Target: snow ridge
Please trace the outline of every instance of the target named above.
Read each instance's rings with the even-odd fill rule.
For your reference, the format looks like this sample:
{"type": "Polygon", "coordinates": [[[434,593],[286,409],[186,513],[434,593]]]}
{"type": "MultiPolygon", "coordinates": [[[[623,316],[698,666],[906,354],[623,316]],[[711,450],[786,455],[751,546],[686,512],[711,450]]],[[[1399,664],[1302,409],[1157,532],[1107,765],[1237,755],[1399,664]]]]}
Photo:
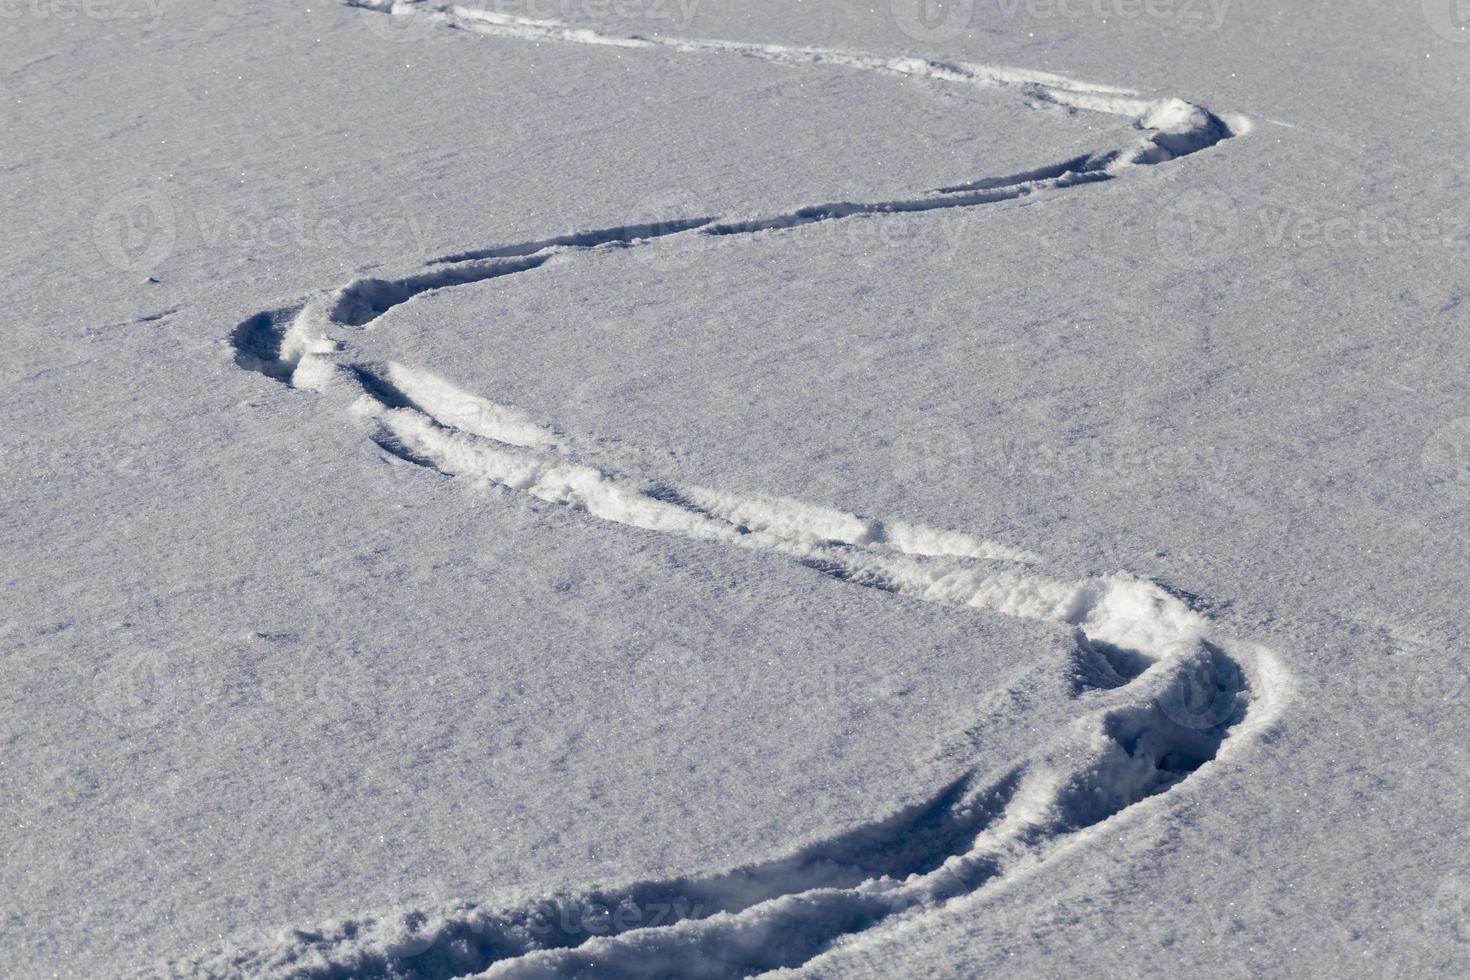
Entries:
{"type": "Polygon", "coordinates": [[[398,0],[349,0],[349,4],[395,16],[416,16],[475,33],[510,38],[747,56],[787,66],[834,66],[1019,92],[1031,104],[1120,115],[1133,119],[1140,136],[1134,142],[1010,175],[988,176],[899,199],[827,202],[758,218],[675,217],[613,228],[573,232],[535,241],[468,250],[429,261],[429,269],[396,279],[362,278],[300,306],[263,315],[238,327],[234,340],[253,368],[290,373],[302,354],[332,349],[326,339],[332,325],[360,327],[423,293],[536,269],[561,255],[601,248],[646,246],[660,239],[688,235],[717,237],[777,231],[825,221],[997,204],[1109,181],[1140,167],[1166,162],[1213,147],[1249,128],[1248,120],[1234,119],[1234,127],[1204,108],[1177,98],[1146,100],[1127,89],[1078,81],[1052,73],[828,49],[683,38],[617,36],[562,22],[524,18],[493,11],[398,0]]]}
{"type": "Polygon", "coordinates": [[[1247,717],[1269,709],[1269,698],[1244,689],[1224,654],[1205,644],[1191,657],[1181,657],[1073,725],[1033,759],[987,783],[970,772],[913,807],[779,859],[707,877],[638,882],[622,888],[552,896],[519,908],[499,910],[471,903],[328,924],[313,930],[293,930],[265,950],[227,950],[207,959],[174,965],[176,975],[341,978],[562,977],[729,977],[800,965],[825,951],[835,940],[868,930],[887,918],[928,908],[1007,877],[1068,846],[1103,833],[1112,818],[1171,788],[1220,754],[1227,734],[1247,717]],[[1192,689],[1204,677],[1210,686],[1192,689]]]}
{"type": "Polygon", "coordinates": [[[276,941],[173,964],[173,975],[316,978],[606,975],[619,977],[738,976],[806,963],[840,939],[988,886],[1088,839],[1267,729],[1278,718],[1292,687],[1288,673],[1271,651],[1216,635],[1209,619],[1157,584],[1122,573],[1070,583],[1036,572],[1037,556],[959,533],[856,516],[825,507],[620,476],[579,461],[579,441],[536,423],[526,414],[468,393],[430,372],[394,363],[345,362],[320,355],[303,359],[316,388],[368,424],[373,440],[396,457],[452,477],[503,486],[619,524],[774,553],[850,583],[917,600],[949,603],[1072,626],[1087,713],[999,779],[987,779],[981,762],[921,804],[800,849],[789,856],[708,876],[637,882],[624,887],[559,895],[508,910],[464,902],[286,932],[276,941]]]}
{"type": "Polygon", "coordinates": [[[1271,650],[1227,637],[1181,597],[1150,581],[1121,573],[1073,582],[1044,575],[1039,556],[1000,542],[903,521],[875,519],[797,501],[738,494],[598,468],[587,443],[418,367],[352,360],[348,337],[422,293],[529,271],[597,249],[649,247],[655,240],[768,232],[818,221],[986,204],[1104,181],[1213,146],[1233,134],[1219,117],[1181,100],[1146,101],[1130,91],[1037,72],[832,50],[705,40],[608,35],[576,25],[418,2],[360,0],[356,4],[396,16],[425,16],[468,32],[523,39],[748,56],[784,65],[831,65],[1016,91],[1037,105],[1129,115],[1142,135],[1136,144],[1008,176],[988,177],[900,200],[822,204],[752,221],[689,217],[464,251],[399,279],[364,278],[245,320],[230,334],[237,364],[345,408],[384,450],[413,465],[566,506],[599,520],[769,553],[855,585],[913,600],[946,603],[1065,625],[1073,630],[1081,716],[998,777],[978,760],[926,801],[772,860],[716,873],[564,894],[509,909],[467,902],[344,920],[171,964],[176,976],[344,977],[739,976],[811,962],[835,943],[965,894],[1013,880],[1026,868],[1110,832],[1193,774],[1252,743],[1277,721],[1293,689],[1290,673],[1271,650]]]}
{"type": "Polygon", "coordinates": [[[474,33],[509,38],[625,48],[663,48],[682,53],[718,53],[733,54],[786,66],[828,65],[907,77],[923,78],[987,88],[1018,91],[1028,98],[1065,107],[1133,116],[1147,114],[1151,104],[1132,89],[1077,80],[1059,74],[1026,69],[927,59],[908,55],[886,55],[842,49],[656,35],[618,35],[563,21],[527,17],[490,9],[454,4],[437,4],[421,0],[348,0],[349,5],[368,8],[395,16],[417,16],[474,33]]]}

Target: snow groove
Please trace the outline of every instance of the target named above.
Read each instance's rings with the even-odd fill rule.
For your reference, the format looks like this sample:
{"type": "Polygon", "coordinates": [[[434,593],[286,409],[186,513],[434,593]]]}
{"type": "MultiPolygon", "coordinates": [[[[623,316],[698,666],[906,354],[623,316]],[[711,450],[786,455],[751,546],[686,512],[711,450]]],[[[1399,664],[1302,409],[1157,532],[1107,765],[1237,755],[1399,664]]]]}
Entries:
{"type": "Polygon", "coordinates": [[[1180,99],[1148,100],[1132,89],[1077,80],[1058,74],[1017,68],[879,54],[840,49],[667,36],[618,35],[575,24],[453,4],[383,0],[369,4],[359,0],[352,5],[370,7],[395,16],[418,16],[473,33],[526,40],[651,49],[660,48],[681,53],[736,55],[785,66],[798,67],[818,65],[1014,92],[1036,104],[1125,116],[1141,120],[1140,128],[1152,132],[1126,155],[1126,163],[1156,163],[1203,149],[1232,135],[1223,121],[1180,99]]]}
{"type": "Polygon", "coordinates": [[[431,264],[450,264],[483,259],[527,256],[561,247],[592,248],[607,245],[629,245],[646,240],[697,229],[710,223],[715,219],[708,217],[673,219],[667,222],[639,224],[614,228],[572,233],[536,241],[469,251],[436,259],[431,264]]]}
{"type": "Polygon", "coordinates": [[[448,477],[500,486],[622,525],[766,552],[850,583],[915,601],[940,602],[1063,625],[1073,630],[1082,715],[1027,756],[999,768],[978,759],[927,800],[778,858],[717,873],[557,895],[508,909],[463,902],[290,930],[253,948],[234,947],[171,965],[173,975],[340,978],[741,976],[808,962],[842,939],[1009,878],[1022,869],[1093,839],[1202,768],[1253,741],[1276,721],[1292,691],[1290,675],[1272,651],[1223,636],[1183,595],[1123,573],[1075,581],[1047,577],[1037,555],[998,542],[903,521],[874,519],[802,502],[721,491],[608,471],[591,464],[585,444],[518,409],[481,398],[428,371],[399,364],[355,362],[348,354],[350,334],[424,292],[525,272],[595,249],[640,247],[658,238],[751,234],[855,216],[973,206],[1105,181],[1212,146],[1234,134],[1221,118],[1179,99],[1149,101],[1126,89],[1082,83],[1054,74],[834,50],[706,40],[609,35],[576,25],[422,2],[359,0],[354,4],[397,16],[422,16],[468,32],[521,39],[746,56],[784,65],[827,65],[1015,91],[1038,106],[1128,115],[1141,135],[1133,144],[1008,176],[987,177],[900,200],[822,204],[759,219],[681,218],[470,250],[431,261],[428,269],[397,279],[365,278],[245,320],[230,335],[238,365],[346,407],[385,452],[448,477]]]}
{"type": "Polygon", "coordinates": [[[322,360],[317,386],[371,425],[374,440],[400,458],[453,477],[499,485],[615,523],[775,553],[851,583],[918,600],[956,604],[1074,627],[1079,674],[1101,679],[1081,694],[1090,710],[1032,757],[996,777],[980,763],[923,803],[785,857],[709,876],[634,883],[623,888],[559,895],[516,908],[494,909],[471,903],[293,931],[263,949],[233,950],[173,967],[177,975],[299,977],[741,976],[806,962],[841,938],[969,892],[1082,840],[1108,820],[1173,787],[1243,737],[1272,724],[1288,691],[1284,670],[1269,651],[1213,636],[1209,620],[1159,585],[1123,574],[1067,583],[1035,571],[1036,556],[957,533],[861,517],[819,506],[627,478],[578,461],[577,442],[420,369],[322,360]]]}
{"type": "Polygon", "coordinates": [[[788,66],[833,66],[1018,92],[1034,104],[1124,116],[1132,120],[1139,137],[1132,143],[1011,175],[984,177],[905,198],[863,202],[846,201],[818,204],[764,217],[721,220],[710,216],[676,217],[606,229],[574,232],[535,241],[468,250],[429,261],[430,270],[393,280],[359,279],[303,307],[272,313],[267,323],[274,326],[282,315],[294,319],[279,353],[266,359],[256,349],[262,345],[237,331],[236,346],[255,359],[248,365],[273,375],[293,369],[303,347],[290,338],[324,338],[332,325],[361,327],[422,293],[532,270],[559,256],[598,248],[642,246],[661,238],[690,234],[717,237],[773,231],[845,218],[982,206],[1109,181],[1137,167],[1162,163],[1212,147],[1248,128],[1248,121],[1236,119],[1234,127],[1206,109],[1177,98],[1148,100],[1125,88],[1082,82],[1051,73],[828,49],[683,38],[615,36],[556,21],[530,19],[488,10],[396,0],[352,0],[351,5],[399,16],[417,16],[476,33],[520,39],[739,55],[788,66]]]}
{"type": "MultiPolygon", "coordinates": [[[[278,378],[290,377],[303,354],[329,352],[336,345],[327,339],[333,327],[365,327],[390,310],[424,293],[532,270],[562,256],[595,249],[637,247],[667,237],[685,235],[720,237],[774,231],[845,218],[982,206],[1109,181],[1137,167],[1161,163],[1207,149],[1237,134],[1229,123],[1207,110],[1178,98],[1147,100],[1128,89],[1082,82],[1051,73],[825,49],[696,39],[621,37],[554,21],[530,19],[492,11],[397,0],[355,0],[350,4],[396,16],[419,16],[478,33],[523,39],[741,55],[784,65],[825,65],[1017,91],[1036,104],[1126,116],[1141,135],[1133,143],[1011,175],[985,177],[900,199],[822,203],[764,217],[721,220],[710,216],[675,217],[605,229],[573,232],[540,240],[468,250],[429,261],[429,269],[396,279],[362,278],[293,308],[260,314],[240,325],[232,337],[241,365],[278,378]]],[[[1245,130],[1249,122],[1237,119],[1234,127],[1245,130]]]]}

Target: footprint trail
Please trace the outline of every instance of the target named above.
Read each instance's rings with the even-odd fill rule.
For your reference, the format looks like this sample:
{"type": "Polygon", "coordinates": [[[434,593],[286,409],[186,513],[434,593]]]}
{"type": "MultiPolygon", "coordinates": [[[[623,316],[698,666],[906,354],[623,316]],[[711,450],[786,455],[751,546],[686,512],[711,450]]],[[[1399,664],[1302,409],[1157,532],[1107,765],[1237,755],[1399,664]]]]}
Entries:
{"type": "Polygon", "coordinates": [[[734,493],[598,468],[591,443],[545,426],[520,409],[482,398],[421,367],[353,359],[351,337],[422,293],[523,273],[605,248],[679,247],[680,241],[774,232],[820,221],[991,204],[1102,183],[1215,146],[1247,128],[1178,99],[1147,100],[1126,89],[1089,84],[1046,73],[844,51],[710,40],[610,35],[579,26],[446,5],[360,0],[384,15],[426,17],[448,29],[514,40],[605,45],[708,57],[746,56],[794,68],[833,66],[1014,92],[1042,111],[1112,112],[1135,120],[1135,142],[1015,175],[983,178],[897,200],[819,204],[758,219],[691,216],[462,251],[398,279],[364,278],[244,320],[230,335],[237,364],[285,384],[315,391],[397,458],[452,478],[491,484],[584,512],[587,518],[767,553],[848,583],[913,601],[938,602],[1062,625],[1074,631],[1079,716],[999,771],[994,760],[975,760],[926,801],[772,860],[716,873],[556,895],[521,907],[501,908],[466,902],[346,920],[173,964],[175,975],[278,977],[728,977],[802,965],[843,939],[1015,877],[1017,871],[1098,838],[1212,762],[1240,750],[1276,722],[1292,692],[1290,674],[1271,650],[1219,634],[1209,619],[1157,584],[1122,573],[1077,582],[1049,577],[1038,555],[968,534],[908,522],[874,519],[801,502],[734,493]]]}

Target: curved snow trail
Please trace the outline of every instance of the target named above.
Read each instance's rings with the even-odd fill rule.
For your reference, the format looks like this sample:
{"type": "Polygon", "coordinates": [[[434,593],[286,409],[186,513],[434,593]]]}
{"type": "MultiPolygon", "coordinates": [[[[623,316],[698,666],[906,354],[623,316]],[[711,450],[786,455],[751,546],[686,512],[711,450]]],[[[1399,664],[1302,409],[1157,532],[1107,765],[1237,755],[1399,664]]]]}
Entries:
{"type": "Polygon", "coordinates": [[[1009,176],[984,178],[900,200],[821,204],[766,218],[725,221],[702,215],[480,248],[429,262],[426,270],[396,279],[364,278],[245,320],[230,334],[238,364],[286,384],[313,390],[363,424],[385,452],[452,477],[499,485],[615,523],[770,553],[852,584],[916,600],[960,605],[1072,627],[1080,717],[996,778],[994,762],[977,760],[928,800],[778,859],[703,876],[636,882],[618,888],[561,894],[508,910],[464,902],[286,931],[278,940],[172,964],[177,975],[296,977],[728,977],[805,964],[840,939],[934,907],[950,898],[1013,881],[1033,865],[1110,831],[1203,767],[1245,746],[1276,722],[1292,692],[1291,674],[1271,650],[1220,635],[1208,619],[1159,585],[1122,573],[1078,582],[1048,577],[1035,554],[971,535],[907,522],[874,519],[790,500],[744,495],[599,469],[581,441],[418,367],[353,359],[349,338],[388,311],[425,292],[525,272],[605,247],[648,247],[657,240],[758,233],[853,216],[983,205],[1107,180],[1213,146],[1233,134],[1219,116],[1180,100],[1147,101],[1124,89],[1082,83],[1051,74],[840,51],[689,39],[619,37],[568,24],[423,3],[359,0],[355,5],[503,37],[746,56],[786,65],[832,65],[1017,91],[1039,106],[1125,114],[1137,120],[1134,144],[1009,176]]]}

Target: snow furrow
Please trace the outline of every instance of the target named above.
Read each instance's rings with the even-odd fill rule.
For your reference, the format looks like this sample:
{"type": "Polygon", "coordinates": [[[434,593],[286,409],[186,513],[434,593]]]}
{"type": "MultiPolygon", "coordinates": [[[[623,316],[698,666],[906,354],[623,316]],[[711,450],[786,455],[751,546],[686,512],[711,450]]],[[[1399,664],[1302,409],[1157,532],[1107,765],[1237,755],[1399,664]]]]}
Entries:
{"type": "Polygon", "coordinates": [[[330,350],[331,327],[364,327],[392,309],[424,293],[532,270],[563,254],[608,247],[637,247],[662,238],[690,234],[717,237],[775,231],[846,218],[983,206],[1110,181],[1136,167],[1161,163],[1207,149],[1236,135],[1230,124],[1207,110],[1178,98],[1144,100],[1121,88],[1080,82],[1056,74],[845,51],[697,39],[618,37],[567,24],[469,8],[385,0],[357,0],[352,4],[391,15],[424,17],[480,33],[514,38],[744,55],[779,64],[833,66],[1018,91],[1034,102],[1129,117],[1141,135],[1133,143],[1006,176],[983,177],[904,198],[815,204],[765,217],[722,220],[708,216],[675,216],[656,222],[634,222],[614,228],[574,232],[534,241],[472,249],[431,260],[426,270],[395,279],[362,278],[292,309],[262,314],[240,325],[234,337],[242,365],[278,377],[291,373],[302,354],[330,350]]]}
{"type": "MultiPolygon", "coordinates": [[[[1006,176],[988,176],[904,198],[821,203],[763,217],[720,220],[710,216],[674,216],[655,222],[634,222],[614,228],[573,232],[534,241],[472,249],[430,260],[428,270],[396,279],[362,278],[286,313],[295,319],[284,332],[294,338],[323,338],[333,326],[360,327],[423,293],[531,270],[560,255],[607,247],[636,247],[663,238],[688,234],[716,237],[761,233],[846,218],[983,206],[1110,181],[1136,167],[1161,163],[1207,149],[1236,135],[1230,124],[1207,110],[1175,97],[1147,101],[1122,88],[1081,82],[1051,73],[834,50],[668,37],[640,38],[609,35],[573,25],[469,8],[376,0],[360,0],[353,4],[394,16],[423,17],[480,33],[513,38],[741,55],[789,66],[834,66],[1019,92],[1035,103],[1126,116],[1141,135],[1132,143],[1006,176]]],[[[276,358],[266,359],[251,349],[255,368],[275,375],[291,370],[303,347],[287,341],[276,358]]]]}
{"type": "Polygon", "coordinates": [[[879,54],[841,49],[665,36],[615,35],[580,25],[458,5],[435,5],[424,2],[380,2],[372,6],[395,16],[421,16],[474,33],[527,40],[648,49],[660,48],[682,53],[737,55],[789,67],[826,66],[1014,92],[1035,103],[1134,118],[1148,135],[1118,159],[1125,163],[1155,163],[1206,148],[1232,135],[1224,122],[1198,107],[1178,99],[1150,100],[1127,88],[1077,80],[1058,74],[1017,68],[879,54]]]}
{"type": "Polygon", "coordinates": [[[630,245],[638,242],[698,229],[715,221],[710,217],[672,219],[665,222],[637,224],[615,228],[576,232],[531,242],[497,246],[446,256],[433,260],[430,264],[437,265],[495,258],[523,257],[557,248],[591,248],[609,245],[630,245]]]}
{"type": "Polygon", "coordinates": [[[417,367],[352,361],[350,335],[422,293],[528,271],[593,249],[638,247],[659,238],[750,234],[845,217],[975,206],[1121,178],[1133,167],[1164,162],[1214,145],[1233,133],[1219,117],[1179,99],[1147,100],[1126,89],[1085,83],[1047,73],[845,51],[698,39],[612,35],[570,24],[430,3],[360,0],[356,4],[396,16],[426,17],[468,32],[510,38],[749,57],[790,66],[826,65],[1014,91],[1034,104],[1127,115],[1141,134],[1134,144],[1005,177],[987,177],[899,200],[815,205],[760,219],[681,218],[464,251],[400,279],[365,278],[243,321],[230,335],[239,365],[346,406],[380,446],[397,457],[453,478],[496,485],[624,526],[769,553],[838,579],[912,600],[958,605],[1071,628],[1085,675],[1104,679],[1077,694],[1084,711],[1076,721],[1002,769],[978,759],[926,801],[778,858],[718,873],[558,895],[509,909],[467,903],[345,920],[172,965],[176,975],[277,977],[738,976],[805,963],[840,939],[1012,878],[1020,870],[1090,840],[1274,725],[1292,691],[1290,674],[1265,648],[1220,636],[1208,618],[1157,584],[1122,573],[1076,581],[1048,577],[1035,554],[967,534],[865,517],[818,505],[704,488],[606,470],[586,462],[586,443],[417,367]]]}
{"type": "MultiPolygon", "coordinates": [[[[567,441],[466,432],[427,406],[458,410],[465,396],[443,379],[398,365],[382,367],[334,365],[324,391],[351,396],[353,413],[374,425],[374,439],[401,458],[453,477],[493,483],[627,526],[772,552],[847,580],[918,600],[956,604],[1076,627],[1079,657],[1103,659],[1120,680],[1112,690],[1092,692],[1102,703],[1013,770],[987,780],[981,763],[924,803],[776,860],[704,877],[640,882],[617,889],[558,895],[519,908],[493,909],[470,903],[292,931],[276,943],[174,965],[180,975],[290,977],[618,976],[740,976],[805,962],[844,936],[866,931],[888,918],[966,894],[1068,845],[1110,819],[1175,785],[1219,755],[1229,739],[1264,728],[1278,715],[1288,687],[1283,668],[1268,651],[1213,638],[1208,620],[1158,585],[1121,574],[1077,583],[1051,579],[1030,569],[1034,556],[993,553],[977,542],[789,501],[753,498],[620,477],[570,459],[567,441]],[[893,547],[892,539],[965,543],[920,555],[893,547]],[[1131,671],[1119,667],[1129,658],[1142,666],[1131,671]]],[[[495,405],[494,418],[511,418],[514,435],[551,433],[495,405]]]]}
{"type": "MultiPolygon", "coordinates": [[[[425,410],[420,392],[430,390],[452,407],[462,403],[444,394],[458,389],[433,375],[394,364],[382,370],[356,365],[335,367],[330,389],[352,397],[352,414],[372,422],[375,440],[396,455],[450,476],[499,485],[615,523],[778,554],[857,582],[882,582],[884,590],[919,600],[988,609],[1005,615],[1078,627],[1094,642],[1156,662],[1170,656],[1177,647],[1200,643],[1210,630],[1206,618],[1156,584],[1121,574],[1076,582],[1053,579],[1031,569],[1036,556],[966,535],[902,522],[867,518],[797,501],[746,496],[677,485],[665,480],[629,479],[574,460],[565,452],[527,451],[494,436],[474,435],[425,410]],[[382,375],[399,381],[390,387],[377,379],[382,375]]],[[[494,405],[499,414],[514,411],[494,405]]]]}

